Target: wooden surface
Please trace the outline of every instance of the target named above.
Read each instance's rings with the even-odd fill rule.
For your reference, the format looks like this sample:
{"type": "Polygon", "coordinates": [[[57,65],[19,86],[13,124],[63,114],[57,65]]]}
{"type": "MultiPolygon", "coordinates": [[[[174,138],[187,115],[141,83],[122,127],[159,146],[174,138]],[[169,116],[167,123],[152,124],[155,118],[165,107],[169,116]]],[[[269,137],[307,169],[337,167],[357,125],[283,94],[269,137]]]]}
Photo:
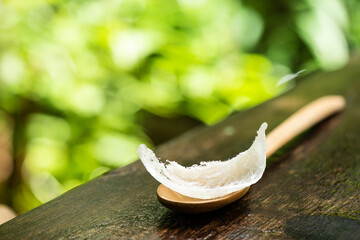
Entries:
{"type": "Polygon", "coordinates": [[[262,179],[250,188],[249,192],[241,199],[215,212],[196,215],[179,214],[163,207],[156,199],[156,189],[158,184],[145,170],[139,161],[120,169],[115,170],[72,190],[57,198],[0,226],[0,239],[201,239],[359,239],[360,233],[360,91],[360,59],[355,59],[345,68],[336,72],[313,74],[300,82],[296,88],[286,94],[247,111],[234,114],[226,120],[214,126],[197,128],[159,147],[156,152],[159,157],[178,161],[185,165],[199,162],[203,160],[226,159],[248,148],[253,140],[257,129],[264,120],[269,124],[268,132],[299,108],[314,99],[324,95],[341,94],[346,98],[347,104],[344,112],[329,118],[303,134],[269,158],[267,168],[262,179]]]}

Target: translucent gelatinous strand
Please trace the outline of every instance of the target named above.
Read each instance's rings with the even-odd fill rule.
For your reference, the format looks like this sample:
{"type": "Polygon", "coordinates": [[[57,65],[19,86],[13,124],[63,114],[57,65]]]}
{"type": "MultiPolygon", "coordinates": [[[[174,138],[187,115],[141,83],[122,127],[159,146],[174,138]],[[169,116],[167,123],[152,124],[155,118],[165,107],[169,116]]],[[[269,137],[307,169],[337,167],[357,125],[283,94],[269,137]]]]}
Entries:
{"type": "Polygon", "coordinates": [[[148,148],[143,144],[140,145],[137,151],[142,162],[149,173],[158,181],[167,187],[185,196],[202,199],[210,199],[220,197],[242,189],[256,183],[262,176],[266,166],[266,138],[265,131],[267,127],[267,123],[263,123],[258,131],[255,140],[249,149],[226,161],[214,161],[202,162],[198,165],[194,165],[190,167],[185,167],[173,161],[169,161],[165,164],[158,159],[152,150],[148,148]]]}

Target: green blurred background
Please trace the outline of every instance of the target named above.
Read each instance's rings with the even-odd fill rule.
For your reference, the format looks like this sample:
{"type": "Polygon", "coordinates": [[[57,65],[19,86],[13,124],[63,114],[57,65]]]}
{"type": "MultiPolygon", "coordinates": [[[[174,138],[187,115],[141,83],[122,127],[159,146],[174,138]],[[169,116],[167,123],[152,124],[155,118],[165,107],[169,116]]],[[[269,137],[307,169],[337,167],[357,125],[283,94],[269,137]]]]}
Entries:
{"type": "Polygon", "coordinates": [[[141,142],[151,146],[157,145],[199,124],[214,124],[235,111],[248,108],[286,91],[294,86],[294,81],[279,80],[282,76],[304,69],[309,73],[315,70],[334,70],[343,66],[360,46],[360,3],[356,0],[302,0],[296,1],[202,0],[31,0],[0,0],[0,203],[4,203],[15,209],[17,213],[23,213],[113,168],[127,165],[137,159],[136,149],[141,142]]]}

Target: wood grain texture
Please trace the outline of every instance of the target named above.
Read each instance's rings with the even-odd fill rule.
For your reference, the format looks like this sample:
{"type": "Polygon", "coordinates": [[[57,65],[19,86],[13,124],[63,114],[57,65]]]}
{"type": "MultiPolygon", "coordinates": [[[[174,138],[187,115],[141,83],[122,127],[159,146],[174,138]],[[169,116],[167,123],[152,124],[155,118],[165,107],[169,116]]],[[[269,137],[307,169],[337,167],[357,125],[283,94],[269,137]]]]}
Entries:
{"type": "Polygon", "coordinates": [[[247,111],[234,114],[224,121],[214,126],[197,128],[157,148],[156,154],[163,159],[175,160],[185,165],[196,163],[204,160],[227,159],[248,148],[253,140],[257,129],[264,120],[269,124],[269,132],[281,122],[305,104],[323,95],[340,94],[346,98],[347,104],[344,112],[331,117],[302,134],[268,159],[268,166],[262,179],[252,187],[246,195],[238,201],[214,212],[196,215],[189,215],[177,213],[163,207],[156,199],[156,189],[158,184],[145,170],[139,161],[125,167],[111,171],[104,175],[66,193],[59,197],[0,226],[0,239],[357,239],[360,234],[360,94],[360,59],[354,59],[347,67],[335,72],[313,74],[300,82],[296,88],[286,94],[247,111]],[[230,127],[235,134],[228,134],[230,127]]]}

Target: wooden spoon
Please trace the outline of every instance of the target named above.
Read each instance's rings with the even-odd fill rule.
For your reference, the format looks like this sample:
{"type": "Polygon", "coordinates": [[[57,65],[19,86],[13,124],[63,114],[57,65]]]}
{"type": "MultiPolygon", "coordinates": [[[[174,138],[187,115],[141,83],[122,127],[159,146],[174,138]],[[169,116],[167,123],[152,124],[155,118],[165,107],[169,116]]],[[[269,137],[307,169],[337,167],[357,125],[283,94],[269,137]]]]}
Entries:
{"type": "MultiPolygon", "coordinates": [[[[280,148],[302,132],[324,119],[337,112],[341,111],[345,105],[345,99],[341,96],[324,96],[308,104],[293,114],[267,135],[266,141],[267,145],[266,156],[269,157],[280,148]]],[[[198,213],[209,212],[223,207],[239,199],[246,194],[250,187],[250,186],[222,197],[211,199],[198,199],[185,196],[174,191],[161,184],[160,185],[157,190],[157,197],[160,203],[166,207],[180,212],[191,213],[198,213]]]]}

